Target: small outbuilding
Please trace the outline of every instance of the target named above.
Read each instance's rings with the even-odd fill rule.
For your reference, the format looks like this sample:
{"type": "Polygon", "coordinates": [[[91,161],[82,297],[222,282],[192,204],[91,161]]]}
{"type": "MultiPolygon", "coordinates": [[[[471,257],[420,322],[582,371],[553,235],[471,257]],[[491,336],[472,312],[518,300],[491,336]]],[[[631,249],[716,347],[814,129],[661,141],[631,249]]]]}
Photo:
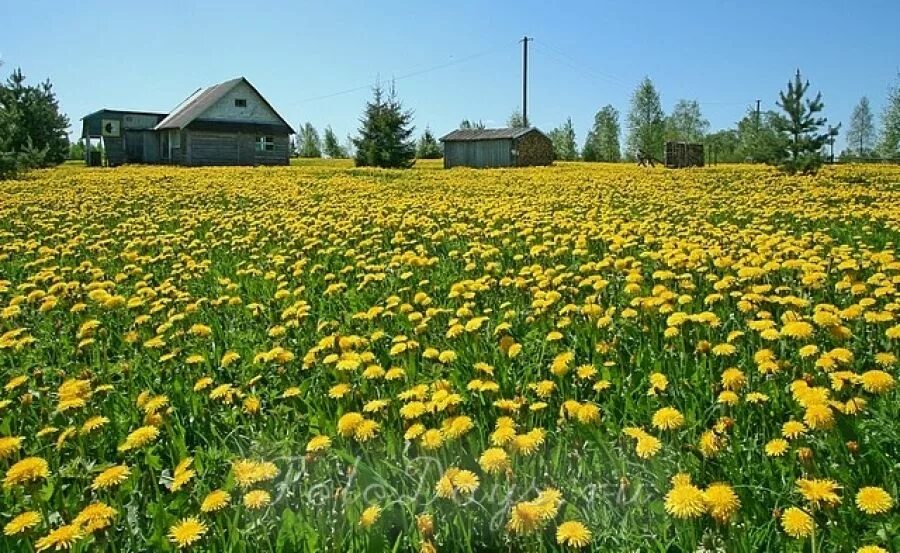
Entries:
{"type": "Polygon", "coordinates": [[[444,168],[450,168],[458,166],[483,168],[500,167],[513,167],[549,165],[554,161],[554,152],[551,140],[536,127],[521,128],[475,129],[458,129],[447,134],[440,139],[443,144],[444,154],[444,168]]]}
{"type": "MultiPolygon", "coordinates": [[[[102,141],[108,165],[114,166],[126,163],[158,163],[188,165],[287,165],[289,161],[289,137],[294,131],[284,119],[247,79],[240,77],[196,91],[169,113],[103,109],[83,117],[82,137],[88,145],[93,138],[102,141]]],[[[86,159],[90,165],[100,160],[90,157],[91,148],[87,148],[86,159]]]]}
{"type": "Polygon", "coordinates": [[[664,160],[666,168],[704,167],[704,148],[703,144],[668,141],[665,145],[664,160]]]}

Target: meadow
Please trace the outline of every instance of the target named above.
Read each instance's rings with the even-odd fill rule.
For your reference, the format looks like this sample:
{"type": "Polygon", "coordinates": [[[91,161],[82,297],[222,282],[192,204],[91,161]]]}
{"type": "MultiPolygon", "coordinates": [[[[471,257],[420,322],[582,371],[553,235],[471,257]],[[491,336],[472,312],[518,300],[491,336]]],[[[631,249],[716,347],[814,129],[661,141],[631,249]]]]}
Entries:
{"type": "Polygon", "coordinates": [[[0,551],[438,551],[875,552],[900,550],[900,403],[896,383],[900,351],[900,167],[830,166],[814,177],[783,177],[770,168],[734,165],[677,171],[579,163],[515,170],[439,170],[435,163],[404,172],[319,163],[280,168],[60,167],[0,186],[0,551]]]}

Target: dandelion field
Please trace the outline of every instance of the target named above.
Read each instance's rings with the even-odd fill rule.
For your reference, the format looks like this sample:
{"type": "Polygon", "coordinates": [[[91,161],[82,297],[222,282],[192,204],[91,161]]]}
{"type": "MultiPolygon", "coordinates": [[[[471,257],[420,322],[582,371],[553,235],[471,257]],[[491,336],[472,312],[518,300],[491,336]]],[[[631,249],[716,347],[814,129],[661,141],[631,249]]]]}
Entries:
{"type": "Polygon", "coordinates": [[[100,170],[64,167],[0,186],[0,551],[569,551],[899,551],[900,400],[896,384],[900,350],[900,167],[829,167],[816,177],[786,177],[759,166],[724,166],[677,172],[628,166],[575,164],[527,170],[362,170],[321,164],[306,167],[189,169],[137,167],[100,170]]]}

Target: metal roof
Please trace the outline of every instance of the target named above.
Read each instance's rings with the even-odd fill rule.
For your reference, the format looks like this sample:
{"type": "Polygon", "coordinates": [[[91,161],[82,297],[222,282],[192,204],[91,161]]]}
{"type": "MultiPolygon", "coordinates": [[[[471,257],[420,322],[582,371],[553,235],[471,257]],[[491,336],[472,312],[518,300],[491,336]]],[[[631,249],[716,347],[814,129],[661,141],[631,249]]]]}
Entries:
{"type": "Polygon", "coordinates": [[[170,114],[157,125],[153,130],[172,129],[182,129],[191,123],[241,82],[245,82],[276,115],[287,128],[289,133],[294,133],[292,127],[285,121],[252,84],[243,77],[239,77],[212,86],[194,93],[173,110],[170,114]]]}
{"type": "Polygon", "coordinates": [[[527,127],[523,128],[505,128],[483,129],[458,129],[451,132],[440,138],[441,141],[473,141],[486,140],[509,139],[515,139],[534,131],[541,132],[535,127],[527,127]]]}
{"type": "Polygon", "coordinates": [[[96,116],[107,114],[124,115],[140,115],[155,116],[163,118],[168,114],[164,113],[137,110],[108,109],[104,108],[84,116],[81,120],[92,118],[96,116]]]}

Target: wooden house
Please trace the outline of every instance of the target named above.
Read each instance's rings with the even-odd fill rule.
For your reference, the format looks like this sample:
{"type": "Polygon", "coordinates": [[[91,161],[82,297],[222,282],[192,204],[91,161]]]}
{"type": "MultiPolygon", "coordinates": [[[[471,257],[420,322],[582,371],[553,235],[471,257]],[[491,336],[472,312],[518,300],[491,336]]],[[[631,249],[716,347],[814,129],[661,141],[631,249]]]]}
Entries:
{"type": "Polygon", "coordinates": [[[92,138],[102,140],[108,164],[113,166],[125,163],[164,163],[186,165],[287,165],[289,161],[289,137],[294,131],[249,81],[240,77],[195,92],[168,114],[160,113],[103,109],[84,117],[82,137],[88,144],[92,138]]]}
{"type": "Polygon", "coordinates": [[[492,167],[514,167],[544,165],[549,165],[553,162],[554,154],[552,143],[548,137],[535,127],[522,128],[474,129],[457,129],[440,138],[444,148],[444,168],[460,166],[485,168],[492,167]]]}

